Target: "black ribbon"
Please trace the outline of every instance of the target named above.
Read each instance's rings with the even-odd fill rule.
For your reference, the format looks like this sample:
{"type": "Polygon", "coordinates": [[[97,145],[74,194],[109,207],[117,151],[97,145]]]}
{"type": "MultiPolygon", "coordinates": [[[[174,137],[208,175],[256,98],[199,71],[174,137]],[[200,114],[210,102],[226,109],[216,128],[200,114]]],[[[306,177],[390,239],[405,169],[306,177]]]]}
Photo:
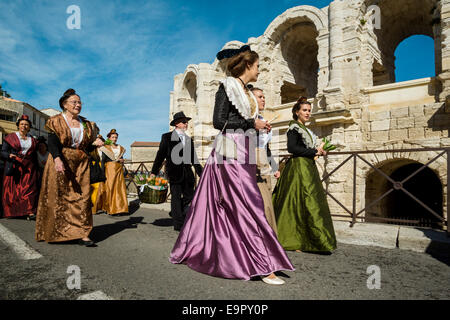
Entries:
{"type": "Polygon", "coordinates": [[[217,53],[217,59],[220,60],[227,58],[230,58],[242,52],[249,51],[251,50],[249,45],[245,45],[238,49],[225,49],[217,53]]]}

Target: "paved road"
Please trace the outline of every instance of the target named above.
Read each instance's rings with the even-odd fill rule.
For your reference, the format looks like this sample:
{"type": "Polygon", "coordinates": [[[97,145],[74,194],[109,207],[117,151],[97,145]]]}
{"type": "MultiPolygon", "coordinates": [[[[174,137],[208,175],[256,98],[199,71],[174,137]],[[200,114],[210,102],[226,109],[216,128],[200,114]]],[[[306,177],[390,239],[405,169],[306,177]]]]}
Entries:
{"type": "Polygon", "coordinates": [[[112,217],[102,214],[94,217],[94,229],[91,236],[99,245],[95,248],[87,248],[74,244],[55,244],[37,243],[34,239],[34,221],[1,219],[0,223],[29,244],[44,257],[34,260],[19,260],[11,249],[0,241],[0,299],[76,299],[81,295],[100,290],[114,299],[249,299],[255,300],[334,299],[450,299],[449,285],[450,281],[450,259],[402,250],[339,244],[335,254],[328,255],[288,252],[289,257],[296,268],[294,272],[285,272],[286,286],[269,286],[260,281],[245,281],[220,279],[198,273],[183,265],[174,265],[168,262],[169,253],[178,235],[171,226],[171,220],[166,212],[141,208],[129,216],[112,217]],[[80,266],[81,275],[81,290],[68,290],[66,283],[68,277],[67,268],[72,265],[80,266]],[[379,266],[381,273],[381,289],[367,289],[367,268],[372,265],[379,266]]]}

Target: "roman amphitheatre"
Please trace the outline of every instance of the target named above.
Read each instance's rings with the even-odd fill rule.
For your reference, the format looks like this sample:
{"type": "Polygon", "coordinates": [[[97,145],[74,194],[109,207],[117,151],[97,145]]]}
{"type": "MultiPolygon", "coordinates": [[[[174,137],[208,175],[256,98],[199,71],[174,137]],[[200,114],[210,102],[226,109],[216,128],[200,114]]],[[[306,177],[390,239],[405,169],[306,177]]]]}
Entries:
{"type": "MultiPolygon", "coordinates": [[[[289,9],[274,19],[261,36],[248,39],[247,44],[260,55],[260,75],[256,86],[264,90],[266,98],[265,119],[279,115],[273,126],[275,137],[271,144],[272,152],[282,159],[286,154],[286,130],[291,117],[291,108],[300,95],[308,96],[313,106],[313,118],[309,127],[320,137],[328,137],[340,148],[317,163],[329,195],[328,200],[334,219],[356,222],[373,222],[416,225],[448,230],[448,165],[450,141],[450,37],[450,0],[334,0],[328,7],[320,8],[303,5],[289,9]],[[413,35],[425,35],[434,39],[435,62],[435,76],[403,82],[395,82],[395,50],[402,41],[413,35]],[[375,27],[378,20],[380,28],[375,27]]],[[[170,117],[181,109],[193,119],[189,134],[194,138],[201,163],[205,162],[211,150],[211,143],[217,132],[211,125],[215,94],[221,81],[226,75],[226,66],[216,59],[213,63],[188,64],[184,73],[174,76],[174,90],[170,93],[170,117]]],[[[238,48],[245,43],[230,40],[222,48],[238,48]]]]}

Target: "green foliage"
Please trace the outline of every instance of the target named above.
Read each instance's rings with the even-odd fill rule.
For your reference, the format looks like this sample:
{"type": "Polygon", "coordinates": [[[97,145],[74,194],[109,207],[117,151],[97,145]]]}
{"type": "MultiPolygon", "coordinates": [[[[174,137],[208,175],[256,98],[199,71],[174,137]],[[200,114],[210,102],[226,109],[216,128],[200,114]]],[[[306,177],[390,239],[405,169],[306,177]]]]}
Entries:
{"type": "Polygon", "coordinates": [[[323,150],[328,151],[335,150],[336,148],[336,146],[332,144],[331,143],[325,136],[322,140],[325,144],[323,148],[323,150]]]}

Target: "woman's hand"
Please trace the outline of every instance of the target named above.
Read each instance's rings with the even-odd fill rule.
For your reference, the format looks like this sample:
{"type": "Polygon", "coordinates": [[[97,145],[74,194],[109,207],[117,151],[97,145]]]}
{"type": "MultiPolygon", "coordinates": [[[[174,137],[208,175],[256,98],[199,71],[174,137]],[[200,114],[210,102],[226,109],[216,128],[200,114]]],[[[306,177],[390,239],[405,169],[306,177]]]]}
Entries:
{"type": "Polygon", "coordinates": [[[98,138],[94,141],[93,145],[94,143],[94,145],[99,147],[104,146],[104,142],[99,138],[98,138]]]}
{"type": "Polygon", "coordinates": [[[265,121],[259,119],[255,119],[255,129],[257,130],[261,130],[266,129],[266,127],[268,124],[270,128],[270,124],[269,124],[265,121]]]}
{"type": "Polygon", "coordinates": [[[277,179],[279,179],[280,175],[280,171],[276,171],[274,174],[274,177],[277,179]]]}
{"type": "Polygon", "coordinates": [[[65,171],[65,169],[64,165],[62,161],[59,157],[58,157],[54,159],[55,167],[55,168],[57,172],[61,172],[61,173],[65,171]]]}
{"type": "Polygon", "coordinates": [[[17,156],[13,154],[10,154],[9,157],[10,159],[17,160],[17,156]]]}

